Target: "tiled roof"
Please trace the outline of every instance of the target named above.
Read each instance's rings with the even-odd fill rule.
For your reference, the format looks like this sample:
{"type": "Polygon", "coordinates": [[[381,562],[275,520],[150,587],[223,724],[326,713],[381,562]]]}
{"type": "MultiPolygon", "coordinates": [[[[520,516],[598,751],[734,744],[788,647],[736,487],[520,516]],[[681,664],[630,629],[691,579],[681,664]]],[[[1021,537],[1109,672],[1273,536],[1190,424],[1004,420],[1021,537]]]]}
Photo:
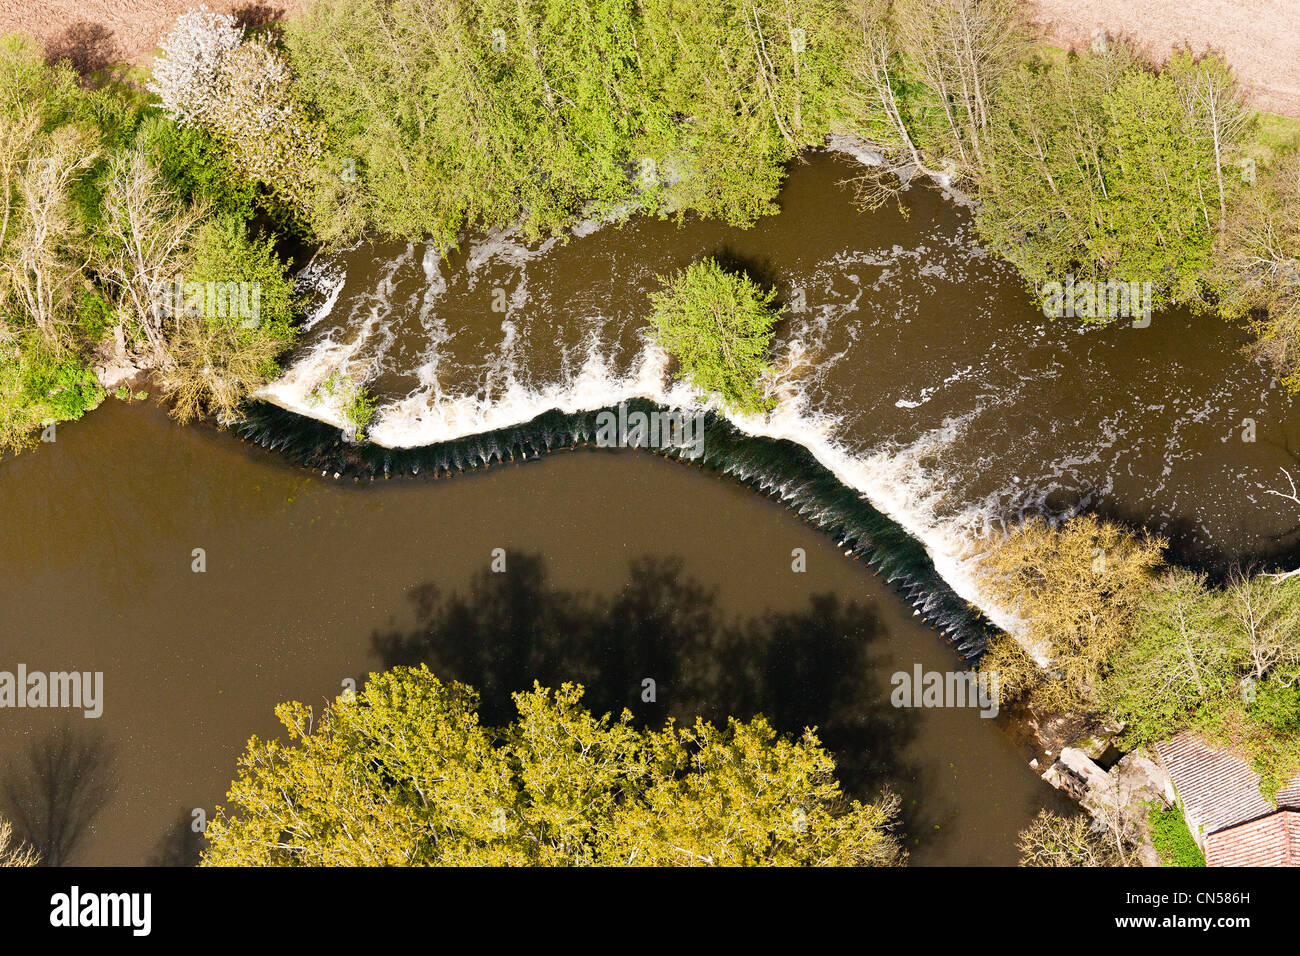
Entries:
{"type": "Polygon", "coordinates": [[[1211,833],[1206,839],[1206,866],[1300,866],[1300,810],[1283,809],[1273,812],[1267,816],[1211,833]]]}
{"type": "Polygon", "coordinates": [[[1297,777],[1275,795],[1275,802],[1279,808],[1285,807],[1300,810],[1300,777],[1297,777]]]}
{"type": "Polygon", "coordinates": [[[1170,740],[1157,744],[1156,749],[1172,780],[1190,823],[1199,824],[1207,834],[1264,817],[1274,812],[1275,807],[1259,793],[1259,776],[1246,762],[1235,756],[1214,751],[1190,734],[1181,733],[1170,740]]]}

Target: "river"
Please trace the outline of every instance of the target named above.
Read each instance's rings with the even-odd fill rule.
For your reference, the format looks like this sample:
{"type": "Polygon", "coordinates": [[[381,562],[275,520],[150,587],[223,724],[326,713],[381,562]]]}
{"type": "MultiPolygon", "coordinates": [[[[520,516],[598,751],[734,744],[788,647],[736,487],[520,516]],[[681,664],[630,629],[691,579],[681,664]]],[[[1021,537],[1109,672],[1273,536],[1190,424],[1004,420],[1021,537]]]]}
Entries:
{"type": "Polygon", "coordinates": [[[483,688],[489,718],[509,719],[508,693],[533,680],[583,679],[594,707],[631,709],[644,720],[767,713],[784,732],[818,725],[851,793],[869,797],[886,785],[902,794],[905,837],[915,864],[1014,863],[1016,834],[1042,806],[1061,806],[995,721],[968,709],[893,709],[888,680],[897,671],[954,669],[978,649],[989,619],[1015,626],[1007,609],[987,606],[965,572],[971,541],[1025,515],[1091,509],[1165,532],[1178,559],[1218,571],[1234,560],[1295,558],[1300,506],[1280,497],[1299,437],[1292,404],[1265,368],[1242,358],[1243,334],[1208,316],[1172,309],[1146,325],[1086,329],[1045,319],[1011,269],[978,249],[966,209],[930,186],[910,189],[902,207],[866,213],[851,205],[852,160],[821,152],[792,167],[779,214],[746,231],[700,222],[582,223],[568,240],[527,245],[505,233],[474,238],[447,258],[421,245],[365,245],[314,261],[307,276],[314,292],[303,343],[237,433],[173,426],[155,404],[110,402],[32,453],[0,462],[0,669],[103,671],[104,716],[8,709],[0,752],[10,784],[52,778],[77,862],[100,864],[192,859],[191,818],[220,802],[246,738],[275,733],[274,703],[293,698],[319,703],[384,665],[419,660],[483,688]],[[773,349],[779,405],[771,415],[710,423],[702,456],[692,463],[628,450],[543,454],[591,443],[593,411],[626,400],[689,407],[695,400],[643,334],[646,297],[661,274],[711,254],[774,285],[788,308],[773,349]],[[369,383],[380,403],[369,446],[340,439],[335,409],[312,394],[337,371],[369,383]],[[504,549],[510,571],[492,576],[493,549],[504,549]],[[643,679],[656,680],[657,701],[640,701],[643,679]]]}

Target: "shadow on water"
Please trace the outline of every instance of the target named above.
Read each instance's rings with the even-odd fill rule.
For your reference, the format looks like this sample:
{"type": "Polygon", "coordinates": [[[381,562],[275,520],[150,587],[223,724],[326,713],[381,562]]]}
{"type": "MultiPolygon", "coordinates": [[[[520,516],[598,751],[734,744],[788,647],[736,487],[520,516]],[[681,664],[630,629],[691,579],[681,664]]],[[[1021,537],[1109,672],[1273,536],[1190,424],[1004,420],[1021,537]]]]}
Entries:
{"type": "Polygon", "coordinates": [[[204,836],[194,829],[194,821],[191,809],[182,807],[178,812],[178,816],[159,840],[147,862],[151,867],[190,867],[198,865],[204,845],[204,836]]]}
{"type": "Polygon", "coordinates": [[[68,723],[33,740],[21,755],[9,762],[0,781],[0,811],[12,823],[17,837],[39,851],[43,866],[61,866],[70,862],[99,815],[112,800],[116,787],[116,750],[103,736],[95,732],[76,730],[68,723]]]}
{"type": "Polygon", "coordinates": [[[642,557],[630,561],[628,582],[610,599],[554,587],[541,556],[514,552],[506,554],[507,573],[479,572],[465,593],[445,594],[433,583],[417,587],[410,596],[416,613],[414,627],[375,631],[371,642],[384,667],[425,663],[442,678],[468,682],[481,693],[484,723],[502,725],[516,716],[510,694],[538,682],[547,687],[574,680],[585,685],[587,705],[597,713],[629,711],[653,727],[669,719],[692,723],[697,715],[716,723],[763,713],[780,732],[794,734],[813,726],[836,759],[839,777],[849,795],[866,799],[886,785],[903,795],[905,806],[914,804],[916,771],[899,756],[916,729],[914,713],[892,707],[873,646],[885,633],[873,608],[829,594],[812,596],[806,609],[730,621],[719,611],[714,593],[684,574],[681,559],[642,557]],[[643,700],[646,679],[654,681],[654,701],[643,700]]]}

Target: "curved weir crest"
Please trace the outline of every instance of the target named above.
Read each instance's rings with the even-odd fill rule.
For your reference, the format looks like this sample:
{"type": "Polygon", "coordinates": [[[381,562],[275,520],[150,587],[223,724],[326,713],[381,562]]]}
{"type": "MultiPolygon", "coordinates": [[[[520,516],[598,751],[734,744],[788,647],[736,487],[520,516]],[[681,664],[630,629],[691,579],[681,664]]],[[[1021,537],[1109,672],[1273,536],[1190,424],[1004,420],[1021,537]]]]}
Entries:
{"type": "Polygon", "coordinates": [[[966,653],[977,653],[988,623],[968,603],[1014,634],[1018,621],[980,596],[967,565],[976,539],[1034,513],[1061,516],[1088,509],[1168,535],[1174,557],[1212,569],[1239,558],[1288,559],[1300,542],[1300,516],[1285,513],[1268,494],[1300,441],[1294,405],[1264,367],[1240,357],[1243,334],[1217,319],[1174,310],[1138,328],[1122,322],[1103,327],[1046,319],[1012,267],[988,255],[975,241],[968,211],[928,186],[909,190],[906,210],[857,211],[841,181],[854,170],[845,159],[821,152],[792,167],[780,213],[746,230],[690,219],[683,225],[635,217],[622,224],[580,222],[568,239],[526,244],[505,230],[474,237],[450,256],[418,244],[363,245],[311,263],[302,280],[315,293],[303,340],[285,374],[262,391],[241,428],[243,435],[329,473],[375,475],[452,472],[594,441],[596,413],[629,400],[646,409],[701,409],[693,390],[673,378],[667,354],[644,338],[647,296],[662,275],[709,255],[775,289],[786,312],[773,340],[770,391],[779,401],[771,414],[722,420],[711,412],[702,463],[785,501],[884,574],[966,653]],[[326,386],[341,377],[366,384],[379,403],[366,445],[345,441],[343,409],[326,386]],[[1242,443],[1236,432],[1245,417],[1259,423],[1260,442],[1242,443]]]}

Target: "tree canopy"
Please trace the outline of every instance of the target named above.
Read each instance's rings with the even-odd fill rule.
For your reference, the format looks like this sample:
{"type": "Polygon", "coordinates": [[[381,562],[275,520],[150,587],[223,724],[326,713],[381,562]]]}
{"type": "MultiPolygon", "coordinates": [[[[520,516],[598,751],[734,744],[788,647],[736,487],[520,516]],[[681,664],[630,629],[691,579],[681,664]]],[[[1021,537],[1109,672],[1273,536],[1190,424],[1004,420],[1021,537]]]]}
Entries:
{"type": "Polygon", "coordinates": [[[231,806],[210,822],[204,865],[887,865],[901,862],[905,853],[891,832],[898,802],[888,795],[869,805],[843,799],[830,758],[811,729],[795,740],[778,735],[762,716],[717,727],[698,719],[692,727],[636,728],[630,714],[596,717],[583,707],[580,685],[516,693],[517,720],[494,730],[479,724],[477,692],[465,684],[441,682],[424,666],[395,668],[371,678],[359,693],[338,698],[319,713],[296,701],[276,708],[289,741],[251,739],[228,796],[231,806]]]}
{"type": "Polygon", "coordinates": [[[665,289],[651,295],[653,336],[678,362],[685,377],[702,392],[717,394],[728,411],[750,414],[765,411],[773,402],[764,392],[760,380],[770,369],[764,357],[781,313],[774,307],[775,291],[764,290],[746,275],[725,270],[712,258],[705,258],[669,276],[658,277],[665,289]]]}

